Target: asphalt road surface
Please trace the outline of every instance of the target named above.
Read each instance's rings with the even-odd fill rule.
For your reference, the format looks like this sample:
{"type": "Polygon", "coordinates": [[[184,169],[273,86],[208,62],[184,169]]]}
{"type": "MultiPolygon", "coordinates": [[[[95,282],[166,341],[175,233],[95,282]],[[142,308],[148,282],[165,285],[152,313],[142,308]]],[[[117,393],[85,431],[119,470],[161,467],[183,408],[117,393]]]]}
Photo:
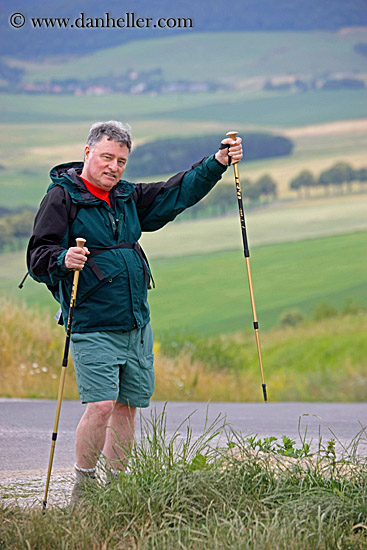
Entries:
{"type": "MultiPolygon", "coordinates": [[[[245,436],[256,435],[260,438],[286,435],[294,439],[300,445],[299,428],[302,436],[306,433],[307,440],[313,439],[313,446],[317,445],[320,435],[324,442],[332,438],[336,438],[338,451],[350,444],[367,424],[367,403],[210,403],[174,402],[167,403],[154,402],[149,409],[141,410],[141,418],[138,413],[136,434],[138,440],[141,426],[154,415],[160,415],[166,406],[167,436],[172,436],[186,418],[191,414],[189,422],[194,438],[202,435],[206,417],[209,423],[213,421],[220,415],[219,424],[224,420],[237,432],[245,436]]],[[[0,399],[0,473],[2,478],[19,472],[47,470],[56,406],[56,401],[42,400],[0,399]]],[[[74,435],[75,429],[84,410],[84,406],[75,401],[63,401],[53,466],[56,471],[72,467],[75,461],[74,450],[74,435]]],[[[367,455],[367,433],[363,432],[358,450],[360,454],[367,455]]],[[[177,431],[184,436],[186,432],[186,423],[177,431]]]]}

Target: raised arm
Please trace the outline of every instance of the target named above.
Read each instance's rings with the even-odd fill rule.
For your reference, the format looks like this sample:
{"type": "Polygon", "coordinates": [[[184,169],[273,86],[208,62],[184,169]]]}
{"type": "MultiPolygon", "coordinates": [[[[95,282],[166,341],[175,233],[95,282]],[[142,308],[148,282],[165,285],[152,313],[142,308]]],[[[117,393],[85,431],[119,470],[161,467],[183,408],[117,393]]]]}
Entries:
{"type": "Polygon", "coordinates": [[[137,184],[133,197],[136,203],[140,220],[142,231],[153,231],[162,227],[184,210],[200,201],[215,185],[221,178],[227,167],[230,155],[234,160],[242,160],[242,151],[241,138],[237,138],[235,141],[225,137],[221,144],[229,144],[231,148],[219,149],[216,153],[194,165],[190,170],[175,175],[166,182],[161,182],[146,184],[137,184]]]}

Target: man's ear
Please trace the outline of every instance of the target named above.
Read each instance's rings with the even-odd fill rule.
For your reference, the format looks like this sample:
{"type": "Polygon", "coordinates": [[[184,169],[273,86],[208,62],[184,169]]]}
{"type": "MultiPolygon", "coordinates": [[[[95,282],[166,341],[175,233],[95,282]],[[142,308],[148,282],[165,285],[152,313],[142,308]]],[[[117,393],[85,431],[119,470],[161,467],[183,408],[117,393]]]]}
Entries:
{"type": "Polygon", "coordinates": [[[88,158],[90,153],[90,149],[89,145],[86,145],[84,151],[84,162],[89,159],[88,158]]]}

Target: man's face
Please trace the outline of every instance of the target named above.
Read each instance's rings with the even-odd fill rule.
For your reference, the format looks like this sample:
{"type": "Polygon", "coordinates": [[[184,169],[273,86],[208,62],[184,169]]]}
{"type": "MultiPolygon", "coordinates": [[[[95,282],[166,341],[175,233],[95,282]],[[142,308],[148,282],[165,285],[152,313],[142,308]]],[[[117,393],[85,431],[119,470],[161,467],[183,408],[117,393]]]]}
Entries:
{"type": "Polygon", "coordinates": [[[83,170],[81,175],[92,184],[106,191],[110,191],[119,181],[125,169],[129,153],[128,147],[117,142],[108,139],[107,136],[104,136],[92,149],[87,145],[85,148],[85,158],[83,170]]]}

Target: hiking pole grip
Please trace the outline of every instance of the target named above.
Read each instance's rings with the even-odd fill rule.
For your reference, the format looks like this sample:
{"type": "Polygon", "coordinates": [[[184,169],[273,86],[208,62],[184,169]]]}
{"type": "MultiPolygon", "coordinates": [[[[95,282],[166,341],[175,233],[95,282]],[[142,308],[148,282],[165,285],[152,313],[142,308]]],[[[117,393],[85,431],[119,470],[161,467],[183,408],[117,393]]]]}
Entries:
{"type": "MultiPolygon", "coordinates": [[[[81,268],[74,270],[74,275],[72,287],[70,304],[69,311],[67,327],[67,332],[66,330],[67,336],[65,346],[63,359],[62,366],[67,366],[69,351],[70,340],[74,311],[75,304],[78,285],[79,279],[79,275],[81,268]]],[[[83,248],[86,242],[85,238],[76,238],[77,247],[83,248]]]]}
{"type": "MultiPolygon", "coordinates": [[[[226,135],[227,137],[235,141],[238,134],[238,132],[234,131],[229,131],[231,132],[227,132],[226,135]]],[[[233,164],[234,167],[235,175],[237,175],[239,176],[238,171],[238,162],[240,161],[232,161],[232,159],[230,163],[233,164]],[[237,170],[236,170],[235,166],[237,165],[237,170]],[[237,174],[236,173],[237,171],[237,174]]]]}
{"type": "MultiPolygon", "coordinates": [[[[58,427],[65,380],[66,370],[68,363],[69,350],[75,303],[78,285],[80,269],[74,270],[74,275],[71,296],[68,319],[67,326],[66,336],[62,366],[58,392],[56,411],[52,436],[50,455],[43,503],[43,511],[45,511],[47,504],[47,499],[52,467],[55,448],[57,437],[58,427]]],[[[87,241],[83,238],[77,238],[76,241],[78,247],[82,249],[87,241]]]]}
{"type": "Polygon", "coordinates": [[[86,239],[82,238],[76,238],[76,242],[78,247],[83,248],[86,242],[86,239]]]}
{"type": "MultiPolygon", "coordinates": [[[[248,281],[253,319],[253,327],[255,332],[255,336],[262,383],[262,390],[265,403],[267,402],[267,394],[264,376],[261,350],[259,334],[259,324],[257,318],[254,295],[251,271],[250,266],[250,255],[247,235],[243,204],[238,163],[240,161],[234,161],[233,164],[239,212],[242,235],[244,254],[245,258],[248,281]]],[[[231,131],[226,133],[227,137],[233,140],[235,140],[238,134],[236,131],[231,131]]]]}

